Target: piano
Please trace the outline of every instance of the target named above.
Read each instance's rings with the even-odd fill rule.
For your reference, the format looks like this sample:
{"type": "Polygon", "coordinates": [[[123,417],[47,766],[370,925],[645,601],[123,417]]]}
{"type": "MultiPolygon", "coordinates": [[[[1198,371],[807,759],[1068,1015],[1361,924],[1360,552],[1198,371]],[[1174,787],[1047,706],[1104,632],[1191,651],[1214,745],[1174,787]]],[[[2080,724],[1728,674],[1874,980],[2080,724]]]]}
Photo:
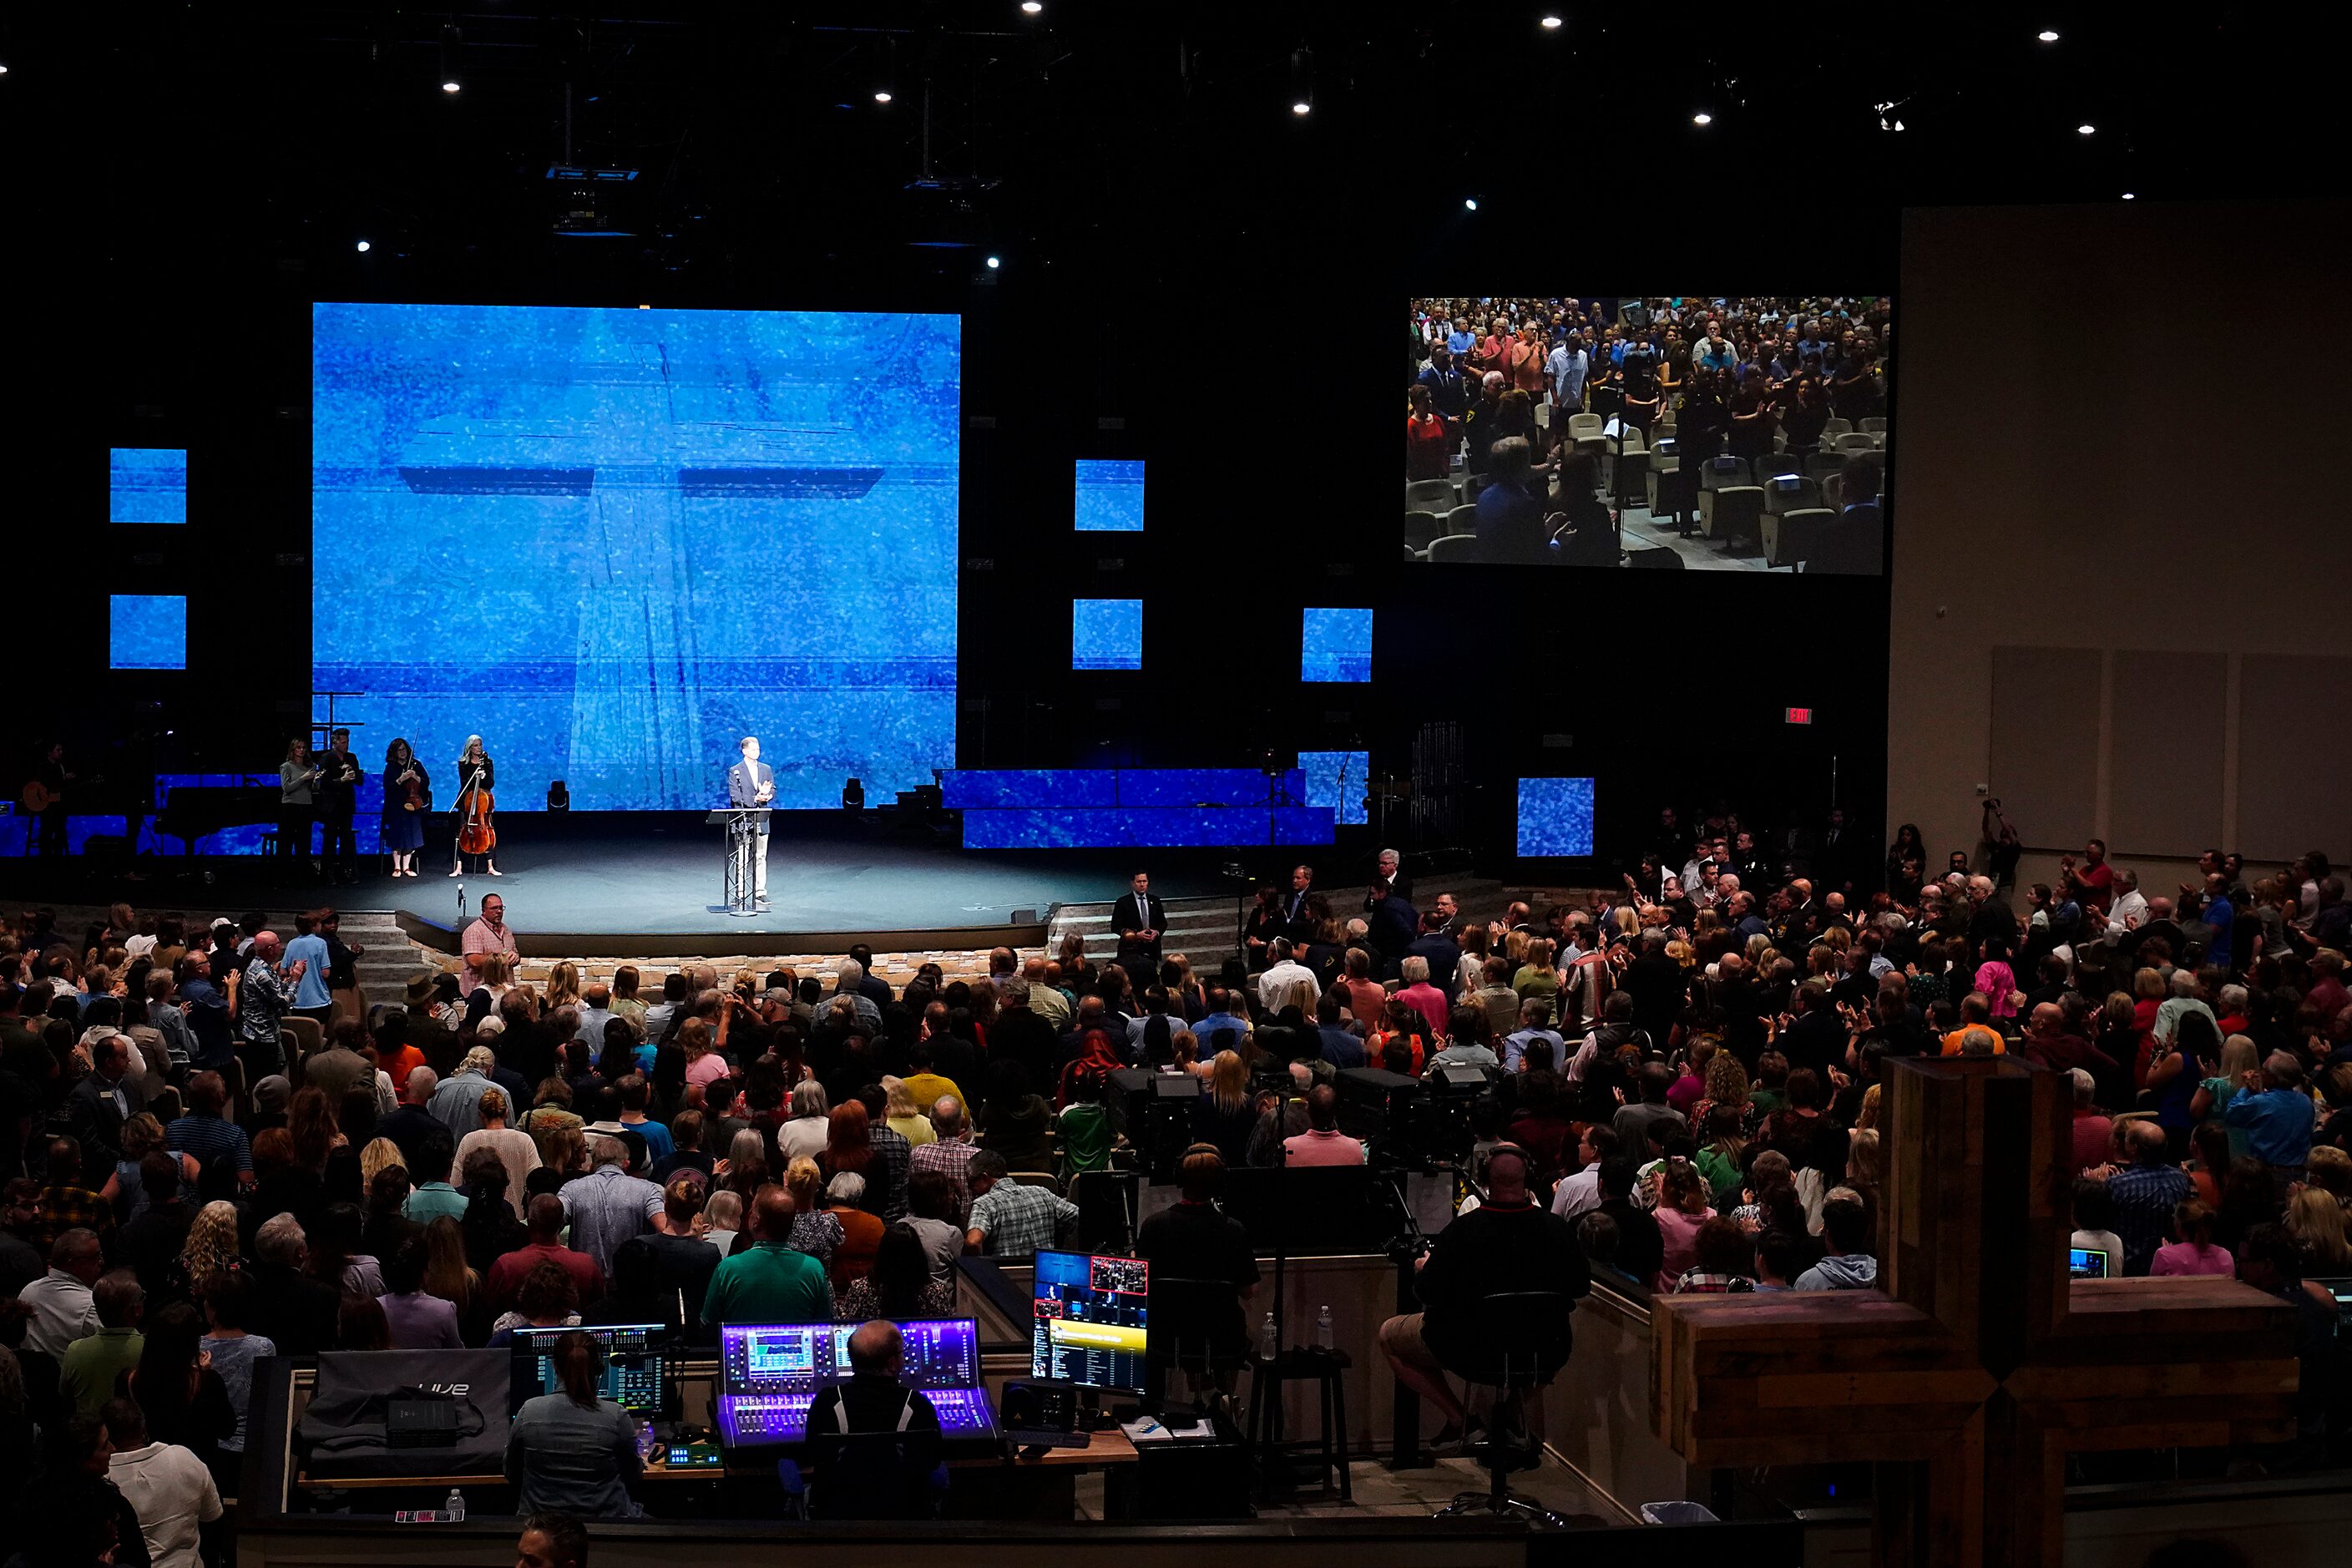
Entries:
{"type": "Polygon", "coordinates": [[[194,840],[226,828],[260,824],[275,826],[278,817],[281,792],[276,781],[264,784],[210,785],[206,784],[177,784],[171,786],[153,821],[157,836],[181,838],[184,854],[193,854],[194,840]]]}

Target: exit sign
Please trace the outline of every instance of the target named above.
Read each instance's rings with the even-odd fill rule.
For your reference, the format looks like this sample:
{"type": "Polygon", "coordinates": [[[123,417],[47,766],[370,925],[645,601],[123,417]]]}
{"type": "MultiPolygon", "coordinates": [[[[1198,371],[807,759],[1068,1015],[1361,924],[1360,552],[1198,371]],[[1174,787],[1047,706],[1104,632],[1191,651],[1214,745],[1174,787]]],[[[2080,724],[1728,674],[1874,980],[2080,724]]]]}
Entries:
{"type": "Polygon", "coordinates": [[[1784,721],[1790,724],[1809,725],[1812,722],[1813,711],[1810,707],[1789,707],[1784,709],[1784,721]]]}

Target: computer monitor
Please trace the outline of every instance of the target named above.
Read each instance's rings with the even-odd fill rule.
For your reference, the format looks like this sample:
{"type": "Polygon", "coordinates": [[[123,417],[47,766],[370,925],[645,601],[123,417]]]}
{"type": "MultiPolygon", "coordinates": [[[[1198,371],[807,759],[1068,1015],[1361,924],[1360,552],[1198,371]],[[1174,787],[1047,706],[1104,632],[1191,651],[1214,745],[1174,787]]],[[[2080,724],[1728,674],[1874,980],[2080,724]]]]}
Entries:
{"type": "Polygon", "coordinates": [[[1032,1375],[1115,1392],[1142,1392],[1148,1346],[1149,1264],[1135,1258],[1041,1251],[1036,1254],[1033,1300],[1032,1375]]]}
{"type": "Polygon", "coordinates": [[[556,1342],[566,1333],[583,1332],[600,1347],[604,1363],[598,1392],[633,1415],[652,1418],[663,1415],[667,1396],[667,1355],[661,1342],[668,1331],[663,1324],[652,1323],[583,1328],[519,1328],[512,1332],[514,1365],[510,1378],[511,1402],[517,1409],[530,1397],[562,1391],[551,1360],[556,1342]]]}
{"type": "Polygon", "coordinates": [[[2069,1279],[2104,1279],[2111,1277],[2113,1260],[2105,1249],[2069,1247],[2069,1279]]]}

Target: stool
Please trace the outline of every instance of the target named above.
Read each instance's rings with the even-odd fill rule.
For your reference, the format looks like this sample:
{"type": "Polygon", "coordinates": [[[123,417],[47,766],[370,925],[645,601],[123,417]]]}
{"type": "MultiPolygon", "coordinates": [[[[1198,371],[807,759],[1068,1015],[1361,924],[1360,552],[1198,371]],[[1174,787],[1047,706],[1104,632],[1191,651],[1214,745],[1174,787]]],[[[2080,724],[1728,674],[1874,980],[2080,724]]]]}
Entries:
{"type": "Polygon", "coordinates": [[[1329,1491],[1336,1468],[1338,1496],[1344,1501],[1352,1498],[1347,1446],[1348,1431],[1344,1398],[1344,1376],[1352,1364],[1346,1352],[1294,1346],[1269,1361],[1253,1357],[1250,1418],[1253,1456],[1259,1467],[1261,1497],[1269,1493],[1271,1463],[1286,1447],[1279,1438],[1283,1387],[1287,1381],[1314,1379],[1319,1385],[1320,1429],[1317,1455],[1323,1490],[1329,1491]]]}
{"type": "Polygon", "coordinates": [[[1531,1500],[1514,1495],[1507,1479],[1524,1456],[1527,1437],[1513,1442],[1503,1437],[1501,1415],[1529,1392],[1540,1399],[1538,1381],[1547,1358],[1564,1362],[1572,1300],[1558,1291],[1504,1292],[1486,1298],[1478,1308],[1479,1343],[1488,1358],[1473,1373],[1453,1368],[1469,1383],[1496,1387],[1498,1396],[1489,1411],[1486,1438],[1476,1448],[1478,1461],[1490,1474],[1487,1490],[1458,1493],[1453,1502],[1434,1511],[1433,1518],[1454,1518],[1488,1513],[1567,1529],[1570,1521],[1531,1500]]]}

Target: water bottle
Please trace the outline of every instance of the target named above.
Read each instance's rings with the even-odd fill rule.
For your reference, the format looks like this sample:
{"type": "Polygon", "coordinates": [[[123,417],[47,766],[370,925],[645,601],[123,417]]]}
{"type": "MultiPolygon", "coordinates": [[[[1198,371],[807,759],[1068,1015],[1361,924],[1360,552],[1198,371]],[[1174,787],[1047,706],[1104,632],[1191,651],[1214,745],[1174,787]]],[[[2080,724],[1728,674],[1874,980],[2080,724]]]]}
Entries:
{"type": "Polygon", "coordinates": [[[1269,1362],[1276,1359],[1278,1349],[1278,1329],[1273,1314],[1269,1311],[1264,1315],[1257,1334],[1257,1355],[1260,1360],[1269,1362]]]}
{"type": "Polygon", "coordinates": [[[465,1501],[461,1489],[453,1488],[445,1502],[445,1510],[454,1521],[462,1521],[466,1516],[465,1501]]]}
{"type": "Polygon", "coordinates": [[[1319,1349],[1327,1352],[1335,1349],[1335,1340],[1332,1310],[1328,1304],[1319,1309],[1317,1321],[1317,1342],[1319,1349]]]}

